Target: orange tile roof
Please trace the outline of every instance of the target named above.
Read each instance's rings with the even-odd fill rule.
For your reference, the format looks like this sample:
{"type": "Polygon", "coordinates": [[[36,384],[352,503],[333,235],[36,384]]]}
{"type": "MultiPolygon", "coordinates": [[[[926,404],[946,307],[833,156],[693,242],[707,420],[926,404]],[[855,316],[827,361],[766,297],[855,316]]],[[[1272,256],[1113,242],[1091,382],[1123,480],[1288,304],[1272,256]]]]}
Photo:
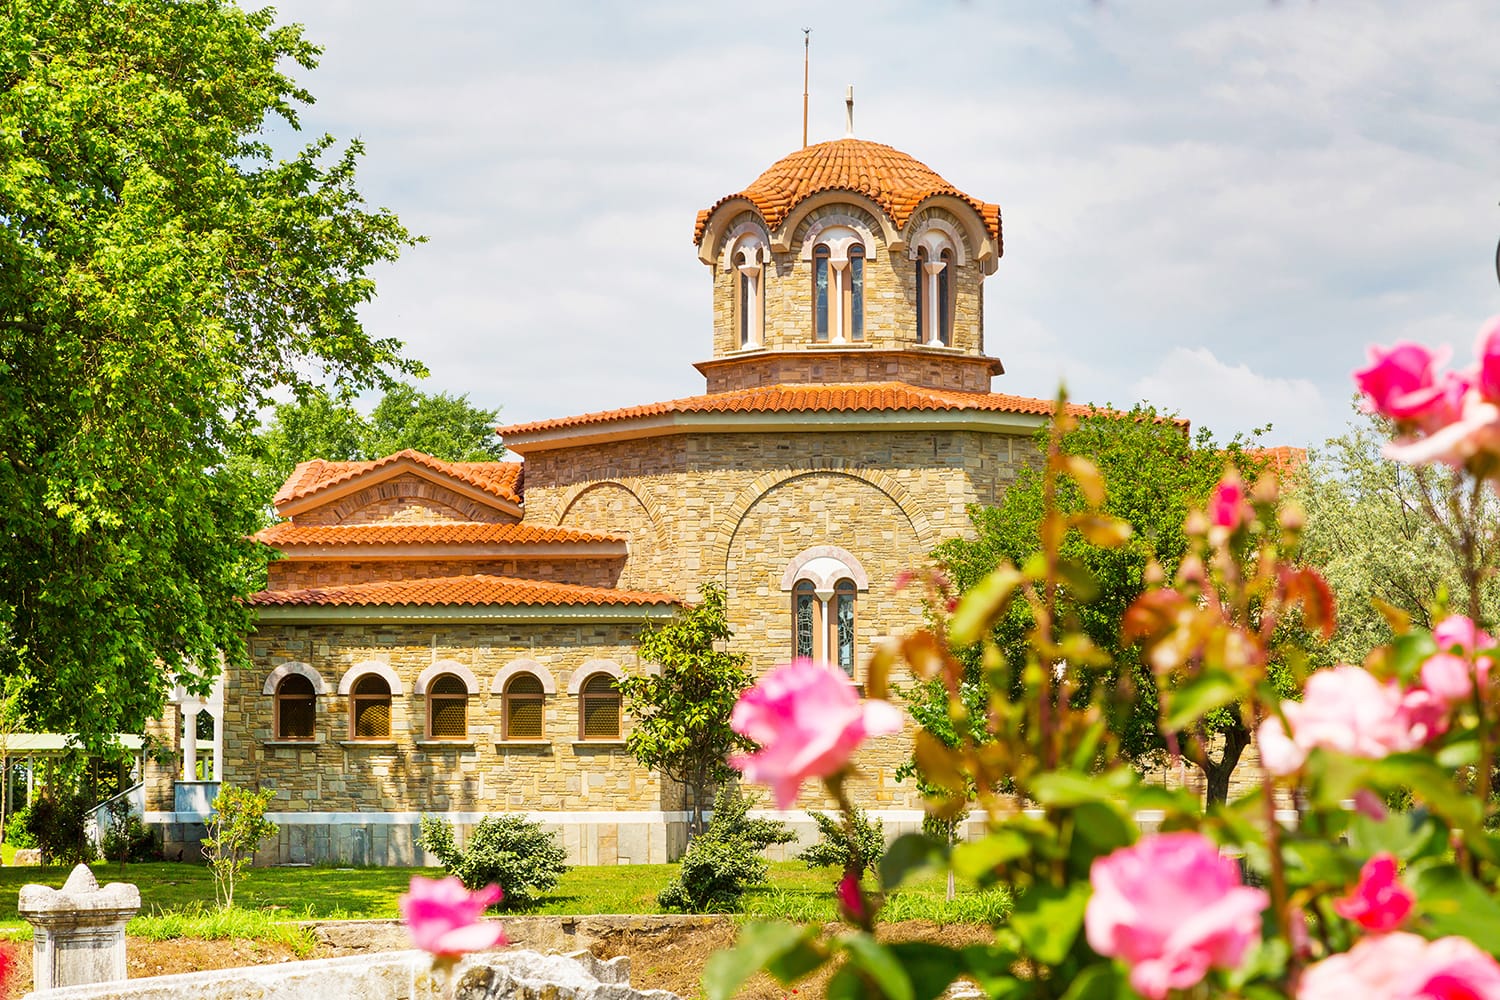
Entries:
{"type": "Polygon", "coordinates": [[[292,522],[282,522],[264,529],[254,536],[256,540],[275,546],[322,545],[473,545],[610,543],[624,541],[620,536],[535,525],[462,522],[414,523],[387,523],[352,525],[299,525],[292,522]]]}
{"type": "Polygon", "coordinates": [[[1256,460],[1265,462],[1268,470],[1279,476],[1291,475],[1301,469],[1307,462],[1307,449],[1291,446],[1277,446],[1265,448],[1247,449],[1246,454],[1256,460]]]}
{"type": "MultiPolygon", "coordinates": [[[[503,436],[542,432],[667,414],[726,413],[905,411],[943,411],[970,410],[1047,416],[1053,411],[1054,401],[996,393],[980,393],[920,387],[900,382],[785,384],[708,394],[632,407],[502,427],[497,430],[503,436]]],[[[1097,411],[1095,407],[1069,404],[1069,411],[1080,416],[1097,411]]]]}
{"type": "Polygon", "coordinates": [[[552,605],[571,606],[594,605],[652,605],[680,603],[677,598],[667,594],[534,581],[487,575],[375,582],[283,591],[263,591],[250,596],[249,603],[255,606],[409,606],[552,605]]]}
{"type": "Polygon", "coordinates": [[[930,168],[908,154],[882,144],[847,137],[802,148],[776,162],[742,191],[725,197],[697,215],[693,243],[701,244],[709,215],[726,202],[739,196],[752,201],[771,230],[779,227],[794,206],[810,195],[829,190],[845,190],[862,194],[881,206],[897,227],[903,227],[919,204],[927,198],[939,194],[951,195],[969,204],[981,217],[991,237],[1001,243],[1000,208],[964,194],[930,168]]]}
{"type": "Polygon", "coordinates": [[[522,464],[517,462],[444,462],[410,448],[375,461],[355,462],[334,462],[318,459],[300,463],[272,500],[273,506],[303,498],[366,473],[387,467],[399,461],[406,460],[429,469],[455,478],[504,500],[517,504],[521,503],[522,464]]]}

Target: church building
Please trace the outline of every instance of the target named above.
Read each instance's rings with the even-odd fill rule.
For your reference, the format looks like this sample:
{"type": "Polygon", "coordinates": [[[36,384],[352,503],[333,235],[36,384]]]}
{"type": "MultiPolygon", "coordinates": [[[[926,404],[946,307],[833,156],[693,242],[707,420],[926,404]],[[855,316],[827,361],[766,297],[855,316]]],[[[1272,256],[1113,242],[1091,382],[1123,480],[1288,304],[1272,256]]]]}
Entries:
{"type": "MultiPolygon", "coordinates": [[[[758,673],[798,655],[815,657],[859,683],[874,645],[923,624],[919,593],[897,589],[902,572],[923,566],[938,543],[969,531],[968,504],[995,502],[1021,467],[1038,461],[1033,438],[1052,404],[990,391],[1002,363],[986,350],[983,293],[1003,254],[1000,208],[963,192],[912,156],[875,142],[846,138],[800,148],[698,214],[691,237],[712,289],[711,336],[701,395],[499,428],[505,444],[522,462],[447,463],[410,451],[367,462],[301,463],[273,500],[281,520],[259,536],[281,553],[254,604],[258,617],[250,665],[230,668],[222,685],[220,778],[235,785],[276,789],[271,815],[282,831],[260,861],[415,865],[418,817],[435,813],[463,828],[489,814],[522,811],[558,830],[574,863],[658,863],[676,858],[686,841],[682,792],[632,760],[622,740],[631,725],[614,682],[652,666],[639,660],[633,638],[643,626],[667,620],[709,580],[724,586],[734,641],[758,673]]],[[[894,774],[911,749],[909,735],[876,740],[861,758],[855,797],[893,833],[920,824],[920,794],[894,774]]],[[[156,783],[147,810],[182,835],[169,781],[156,783]]],[[[802,807],[826,807],[811,787],[802,807]]]]}

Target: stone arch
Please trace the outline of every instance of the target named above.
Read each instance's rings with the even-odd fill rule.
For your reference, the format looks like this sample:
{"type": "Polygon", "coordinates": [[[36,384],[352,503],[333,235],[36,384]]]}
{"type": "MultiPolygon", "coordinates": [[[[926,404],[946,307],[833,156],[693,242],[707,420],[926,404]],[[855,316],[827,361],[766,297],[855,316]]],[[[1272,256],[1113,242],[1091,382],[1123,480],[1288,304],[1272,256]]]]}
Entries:
{"type": "Polygon", "coordinates": [[[818,583],[826,583],[830,590],[834,582],[810,575],[819,572],[818,563],[830,560],[837,564],[836,569],[840,570],[852,580],[858,590],[869,590],[869,578],[859,559],[845,549],[830,545],[819,545],[803,550],[787,566],[781,582],[781,591],[791,591],[799,577],[807,576],[818,583]]]}
{"type": "Polygon", "coordinates": [[[554,695],[557,689],[555,679],[550,670],[539,662],[528,659],[518,659],[508,664],[497,673],[491,684],[490,691],[492,695],[503,695],[506,684],[514,677],[521,674],[531,674],[539,680],[546,695],[554,695]]]}
{"type": "MultiPolygon", "coordinates": [[[[794,206],[773,235],[773,248],[783,253],[790,249],[798,227],[818,210],[834,205],[852,207],[864,212],[875,224],[887,249],[893,252],[903,247],[902,235],[882,208],[872,200],[855,192],[835,189],[821,192],[809,196],[794,206]]],[[[866,233],[874,233],[867,221],[859,220],[866,233]]],[[[843,214],[847,217],[852,217],[847,212],[834,214],[843,214]]]]}
{"type": "Polygon", "coordinates": [[[722,251],[719,255],[721,269],[725,271],[735,270],[733,259],[741,245],[748,244],[756,248],[755,261],[761,263],[768,263],[770,258],[770,237],[764,225],[758,221],[746,221],[734,226],[724,235],[722,251]]]}
{"type": "Polygon", "coordinates": [[[393,696],[405,693],[404,687],[398,675],[389,665],[378,661],[363,661],[352,666],[341,676],[337,690],[338,695],[347,695],[352,691],[354,683],[365,674],[376,674],[386,681],[393,696]]]}
{"type": "Polygon", "coordinates": [[[810,261],[815,247],[825,232],[835,229],[846,229],[857,235],[862,246],[867,260],[874,261],[878,256],[878,244],[872,232],[862,219],[850,214],[832,213],[818,218],[809,225],[802,237],[798,260],[810,261]]]}
{"type": "Polygon", "coordinates": [[[289,661],[281,664],[271,671],[264,684],[263,694],[274,695],[279,684],[285,677],[294,674],[301,675],[310,681],[316,695],[327,695],[328,688],[320,673],[309,664],[297,661],[289,661]]]}
{"type": "Polygon", "coordinates": [[[961,199],[950,195],[938,193],[930,195],[919,203],[908,220],[905,230],[906,235],[915,234],[936,218],[944,218],[961,230],[971,257],[982,265],[985,274],[993,273],[998,262],[999,250],[996,241],[992,239],[982,220],[972,207],[961,199]]]}
{"type": "Polygon", "coordinates": [[[615,661],[607,659],[595,659],[587,661],[573,671],[566,691],[571,695],[578,695],[584,682],[592,676],[602,673],[607,674],[617,681],[623,679],[625,675],[619,665],[615,661]]]}
{"type": "Polygon", "coordinates": [[[638,485],[631,486],[614,478],[581,483],[568,490],[559,506],[557,526],[627,535],[629,549],[623,572],[616,585],[624,589],[660,589],[663,575],[662,556],[667,547],[662,508],[651,493],[638,485]],[[634,511],[610,511],[605,509],[612,495],[635,507],[634,511]],[[624,525],[609,522],[620,517],[627,519],[624,525]],[[586,509],[592,504],[597,506],[592,512],[586,509]]]}
{"type": "Polygon", "coordinates": [[[955,251],[957,265],[964,266],[968,264],[971,255],[967,238],[962,229],[947,219],[929,213],[926,218],[915,222],[909,229],[908,250],[907,256],[911,260],[916,260],[920,246],[929,245],[929,251],[933,249],[932,245],[923,242],[929,234],[936,232],[947,238],[947,242],[952,245],[955,251]]]}
{"type": "Polygon", "coordinates": [[[416,695],[426,695],[429,685],[443,674],[452,674],[464,682],[468,694],[473,695],[480,693],[480,687],[477,679],[470,668],[452,659],[444,659],[435,662],[420,673],[413,688],[416,695]]]}
{"type": "Polygon", "coordinates": [[[931,549],[940,541],[938,531],[917,507],[915,500],[902,484],[886,472],[859,467],[840,460],[831,460],[795,470],[778,470],[758,475],[735,499],[726,510],[722,520],[733,527],[716,537],[710,550],[708,567],[722,576],[727,572],[728,557],[740,525],[755,503],[772,490],[792,480],[812,475],[840,475],[867,483],[886,495],[906,517],[919,542],[931,549]]]}

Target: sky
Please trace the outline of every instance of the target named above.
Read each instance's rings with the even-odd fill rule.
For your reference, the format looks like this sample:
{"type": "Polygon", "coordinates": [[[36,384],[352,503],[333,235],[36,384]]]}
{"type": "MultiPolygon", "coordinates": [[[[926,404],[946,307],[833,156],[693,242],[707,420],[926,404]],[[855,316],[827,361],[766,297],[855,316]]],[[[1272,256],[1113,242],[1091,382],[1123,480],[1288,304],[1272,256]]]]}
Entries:
{"type": "Polygon", "coordinates": [[[1049,398],[1063,382],[1074,399],[1125,406],[1142,399],[1227,437],[1270,424],[1265,444],[1319,445],[1351,419],[1351,374],[1372,342],[1450,343],[1465,364],[1477,327],[1500,307],[1495,260],[1500,228],[1500,75],[1493,54],[1500,8],[1493,0],[1053,0],[1049,2],[671,3],[524,3],[446,0],[282,0],[276,12],[326,49],[317,70],[296,74],[317,100],[300,114],[303,131],[364,142],[360,187],[369,203],[390,208],[426,241],[374,273],[379,293],[361,314],[372,335],[399,337],[431,370],[425,391],[461,392],[513,423],[697,394],[704,380],[690,365],[710,355],[710,276],[691,243],[694,216],[801,145],[803,30],[811,27],[810,142],[843,136],[845,86],[856,87],[855,134],[911,153],[967,193],[1002,206],[1005,253],[985,287],[986,348],[1006,365],[993,390],[1049,398]]]}

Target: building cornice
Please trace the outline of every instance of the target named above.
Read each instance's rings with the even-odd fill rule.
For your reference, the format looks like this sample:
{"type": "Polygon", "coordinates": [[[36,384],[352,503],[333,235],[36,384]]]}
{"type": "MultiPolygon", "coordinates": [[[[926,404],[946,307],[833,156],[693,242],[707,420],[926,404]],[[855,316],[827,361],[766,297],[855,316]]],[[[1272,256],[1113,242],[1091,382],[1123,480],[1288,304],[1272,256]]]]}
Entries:
{"type": "Polygon", "coordinates": [[[275,545],[281,555],[280,561],[471,561],[493,559],[552,559],[565,560],[628,557],[628,541],[621,540],[612,542],[544,543],[525,543],[502,545],[464,544],[447,545],[379,544],[275,545]]]}
{"type": "Polygon", "coordinates": [[[677,609],[676,605],[662,604],[594,605],[280,605],[256,607],[256,618],[262,624],[400,624],[413,623],[476,624],[549,624],[640,623],[671,618],[677,609]]]}

